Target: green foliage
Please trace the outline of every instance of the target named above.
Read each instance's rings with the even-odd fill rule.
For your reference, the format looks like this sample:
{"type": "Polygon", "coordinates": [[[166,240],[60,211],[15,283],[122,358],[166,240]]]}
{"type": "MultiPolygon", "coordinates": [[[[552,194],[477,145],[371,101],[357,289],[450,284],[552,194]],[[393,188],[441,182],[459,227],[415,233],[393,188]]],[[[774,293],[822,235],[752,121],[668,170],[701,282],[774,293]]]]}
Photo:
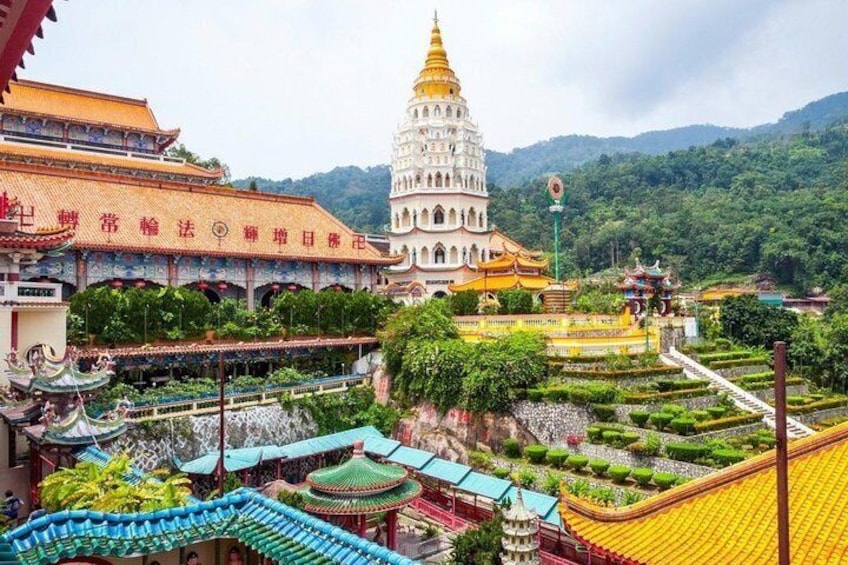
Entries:
{"type": "Polygon", "coordinates": [[[411,342],[403,357],[403,370],[395,380],[398,384],[399,391],[404,398],[412,402],[428,401],[433,403],[441,412],[445,412],[451,408],[457,406],[462,397],[464,382],[467,376],[469,362],[473,357],[476,346],[458,339],[418,340],[411,342]]]}
{"type": "Polygon", "coordinates": [[[455,316],[474,315],[478,313],[479,297],[480,295],[473,289],[450,294],[448,297],[449,308],[455,316]]]}
{"type": "Polygon", "coordinates": [[[589,463],[589,459],[587,456],[574,454],[567,457],[566,461],[566,465],[570,468],[575,471],[579,471],[583,468],[589,463]]]}
{"type": "Polygon", "coordinates": [[[696,422],[694,426],[696,433],[702,433],[735,427],[742,425],[757,423],[762,420],[762,414],[750,413],[739,415],[726,417],[700,422],[696,422]]]}
{"type": "Polygon", "coordinates": [[[501,559],[503,531],[503,518],[501,512],[496,510],[495,514],[491,519],[481,522],[478,527],[468,529],[456,535],[451,542],[452,547],[449,565],[501,565],[501,559]]]}
{"type": "Polygon", "coordinates": [[[408,347],[415,341],[438,341],[456,338],[458,334],[446,301],[430,300],[423,304],[403,308],[389,318],[383,330],[378,334],[380,339],[384,362],[388,370],[395,378],[394,386],[402,390],[409,385],[405,381],[403,370],[404,355],[408,347]]]}
{"type": "Polygon", "coordinates": [[[639,485],[643,486],[647,486],[650,482],[653,476],[653,471],[648,468],[634,468],[631,472],[631,476],[639,485]]]}
{"type": "Polygon", "coordinates": [[[629,467],[620,465],[611,466],[607,469],[607,473],[612,479],[612,480],[618,483],[622,483],[626,481],[630,474],[631,470],[629,467]]]}
{"type": "Polygon", "coordinates": [[[490,453],[481,451],[469,451],[468,454],[469,462],[470,466],[483,471],[487,471],[493,468],[493,457],[490,453]]]}
{"type": "Polygon", "coordinates": [[[753,295],[741,295],[743,296],[725,298],[721,304],[721,315],[720,320],[723,335],[739,343],[752,347],[763,347],[768,350],[772,350],[774,341],[789,341],[798,324],[798,316],[789,310],[765,304],[753,295]]]}
{"type": "Polygon", "coordinates": [[[635,432],[626,431],[621,433],[620,438],[620,442],[622,446],[627,446],[632,444],[640,440],[639,434],[635,432]]]}
{"type": "Polygon", "coordinates": [[[666,426],[674,419],[674,415],[670,413],[665,412],[651,413],[649,419],[651,424],[655,426],[658,431],[663,431],[666,426]]]}
{"type": "Polygon", "coordinates": [[[620,444],[622,432],[611,430],[604,430],[601,435],[605,443],[612,445],[616,445],[620,444]]]}
{"type": "Polygon", "coordinates": [[[586,428],[586,435],[590,442],[595,443],[600,443],[602,439],[602,431],[600,427],[594,426],[590,426],[586,428]]]}
{"type": "Polygon", "coordinates": [[[601,477],[606,473],[610,466],[609,462],[605,460],[601,459],[593,459],[588,462],[589,467],[595,475],[601,477]]]}
{"type": "Polygon", "coordinates": [[[546,446],[539,444],[535,444],[524,447],[523,454],[530,462],[538,464],[543,462],[548,451],[546,446]]]}
{"type": "Polygon", "coordinates": [[[574,311],[582,313],[588,313],[614,315],[621,314],[626,303],[626,300],[621,291],[614,289],[587,288],[579,290],[574,299],[574,311]]]}
{"type": "Polygon", "coordinates": [[[662,490],[666,490],[674,486],[678,479],[677,475],[671,473],[660,472],[653,474],[653,482],[662,490]]]}
{"type": "Polygon", "coordinates": [[[710,413],[705,410],[693,410],[690,414],[692,418],[699,422],[707,420],[711,418],[710,413]]]}
{"type": "Polygon", "coordinates": [[[497,293],[497,300],[500,305],[498,314],[531,314],[534,310],[534,302],[532,293],[522,289],[513,289],[511,290],[504,290],[497,293]]]}
{"type": "Polygon", "coordinates": [[[557,468],[561,468],[566,461],[569,457],[569,451],[562,449],[552,449],[547,452],[545,459],[547,463],[557,468]]]}
{"type": "Polygon", "coordinates": [[[727,408],[720,406],[707,407],[706,410],[712,419],[718,419],[723,417],[727,413],[727,408]]]}
{"type": "Polygon", "coordinates": [[[712,451],[711,456],[720,466],[727,466],[746,460],[746,454],[741,451],[730,449],[717,449],[712,451]]]}
{"type": "Polygon", "coordinates": [[[634,443],[630,443],[627,447],[630,452],[636,455],[647,456],[658,456],[662,449],[662,444],[657,433],[648,433],[645,439],[634,443]]]}
{"type": "Polygon", "coordinates": [[[670,424],[677,434],[684,435],[690,435],[694,433],[696,421],[694,418],[683,417],[673,418],[670,424]]]}
{"type": "Polygon", "coordinates": [[[537,474],[533,470],[532,468],[521,468],[517,474],[517,480],[521,487],[528,489],[532,489],[536,485],[538,478],[537,474]]]}
{"type": "Polygon", "coordinates": [[[602,422],[612,422],[616,420],[616,414],[614,405],[604,404],[592,404],[591,406],[594,413],[598,420],[602,422]]]}
{"type": "Polygon", "coordinates": [[[505,438],[502,443],[502,449],[504,453],[507,457],[514,458],[520,457],[521,453],[520,445],[517,439],[513,438],[505,438]]]}
{"type": "Polygon", "coordinates": [[[710,448],[702,444],[697,443],[675,442],[667,443],[665,447],[666,452],[670,458],[681,461],[692,462],[698,459],[706,456],[710,454],[710,448]]]}
{"type": "Polygon", "coordinates": [[[631,421],[640,427],[644,428],[648,421],[650,417],[650,413],[648,411],[640,410],[634,410],[629,413],[629,417],[631,421]]]}
{"type": "Polygon", "coordinates": [[[240,488],[244,485],[241,480],[237,474],[232,472],[227,472],[224,478],[224,492],[228,493],[240,488]]]}
{"type": "Polygon", "coordinates": [[[358,427],[372,425],[386,435],[390,435],[393,427],[401,417],[400,412],[394,408],[376,403],[374,392],[371,388],[356,388],[342,394],[325,395],[304,397],[295,401],[295,405],[305,408],[310,414],[318,427],[318,435],[325,435],[358,427]]]}
{"type": "Polygon", "coordinates": [[[559,497],[560,491],[560,487],[562,480],[562,475],[548,471],[542,485],[542,490],[550,496],[559,497]]]}
{"type": "Polygon", "coordinates": [[[622,506],[628,506],[644,500],[645,496],[635,491],[629,490],[625,490],[622,497],[622,506]]]}
{"type": "Polygon", "coordinates": [[[491,472],[494,476],[500,479],[508,479],[510,475],[510,470],[506,468],[501,467],[497,467],[491,472]]]}

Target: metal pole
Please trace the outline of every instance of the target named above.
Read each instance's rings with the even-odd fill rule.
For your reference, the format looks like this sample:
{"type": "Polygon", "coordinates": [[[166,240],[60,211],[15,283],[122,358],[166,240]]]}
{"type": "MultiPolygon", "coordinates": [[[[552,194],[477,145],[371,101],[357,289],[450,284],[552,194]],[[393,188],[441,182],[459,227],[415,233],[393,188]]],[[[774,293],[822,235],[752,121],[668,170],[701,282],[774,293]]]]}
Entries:
{"type": "Polygon", "coordinates": [[[779,341],[774,343],[775,395],[776,423],[776,458],[777,492],[778,551],[779,565],[790,565],[788,475],[787,417],[786,412],[786,390],[785,386],[786,368],[786,342],[779,341]]]}
{"type": "Polygon", "coordinates": [[[225,372],[223,351],[218,351],[218,358],[219,386],[219,451],[218,474],[218,482],[219,496],[224,497],[224,483],[225,467],[224,463],[225,457],[225,372]]]}
{"type": "MultiPolygon", "coordinates": [[[[559,255],[559,234],[560,212],[555,209],[554,214],[554,228],[555,250],[555,277],[556,283],[560,283],[559,255]]],[[[558,200],[555,204],[557,209],[561,207],[558,200]]]]}

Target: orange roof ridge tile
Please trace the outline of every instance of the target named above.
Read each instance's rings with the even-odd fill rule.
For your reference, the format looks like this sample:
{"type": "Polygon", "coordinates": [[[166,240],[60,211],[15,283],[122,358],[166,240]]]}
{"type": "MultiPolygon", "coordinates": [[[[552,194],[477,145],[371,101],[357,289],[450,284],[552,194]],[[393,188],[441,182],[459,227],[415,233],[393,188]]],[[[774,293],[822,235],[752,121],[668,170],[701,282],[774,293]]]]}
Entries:
{"type": "Polygon", "coordinates": [[[20,79],[10,84],[12,88],[18,85],[70,94],[96,98],[125,103],[129,103],[144,106],[148,106],[148,102],[146,98],[135,98],[96,91],[37,81],[29,79],[20,79]]]}

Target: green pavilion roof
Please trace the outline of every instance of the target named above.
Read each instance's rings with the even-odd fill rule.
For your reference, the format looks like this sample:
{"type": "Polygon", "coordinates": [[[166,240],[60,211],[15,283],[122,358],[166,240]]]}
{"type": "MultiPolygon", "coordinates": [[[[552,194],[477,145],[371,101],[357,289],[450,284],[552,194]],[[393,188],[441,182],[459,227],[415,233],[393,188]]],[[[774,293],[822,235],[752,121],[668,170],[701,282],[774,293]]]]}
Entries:
{"type": "Polygon", "coordinates": [[[112,439],[126,431],[127,425],[122,416],[112,420],[107,420],[92,418],[85,412],[83,406],[79,405],[68,414],[64,419],[59,422],[48,425],[40,424],[25,428],[24,433],[38,443],[48,445],[83,446],[112,439]]]}
{"type": "Polygon", "coordinates": [[[113,374],[109,364],[105,362],[97,366],[97,370],[90,372],[83,372],[79,370],[75,361],[69,359],[59,364],[45,363],[34,372],[30,371],[23,373],[18,371],[10,372],[8,378],[10,386],[27,393],[39,392],[56,394],[86,392],[98,389],[108,384],[113,374]]]}
{"type": "Polygon", "coordinates": [[[339,465],[321,469],[311,472],[306,479],[306,483],[316,491],[327,493],[355,495],[359,496],[380,493],[396,487],[405,481],[409,472],[401,466],[377,463],[364,455],[364,445],[362,440],[357,440],[354,444],[354,452],[351,459],[339,465]]]}
{"type": "Polygon", "coordinates": [[[299,491],[304,501],[304,510],[321,515],[347,515],[370,514],[388,511],[405,507],[421,495],[422,488],[421,484],[413,480],[407,480],[394,488],[383,492],[366,496],[349,496],[319,492],[307,486],[302,487],[299,491]]]}

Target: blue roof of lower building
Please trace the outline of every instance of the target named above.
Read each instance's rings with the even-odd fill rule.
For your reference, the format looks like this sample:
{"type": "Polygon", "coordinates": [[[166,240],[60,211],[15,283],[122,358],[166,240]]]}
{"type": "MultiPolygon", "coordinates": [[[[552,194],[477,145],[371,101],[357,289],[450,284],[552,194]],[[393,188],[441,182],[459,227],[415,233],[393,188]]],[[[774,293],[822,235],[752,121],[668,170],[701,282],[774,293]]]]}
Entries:
{"type": "Polygon", "coordinates": [[[400,446],[387,457],[389,461],[413,468],[419,470],[432,460],[436,456],[432,453],[417,449],[404,446],[400,446]]]}
{"type": "MultiPolygon", "coordinates": [[[[524,489],[521,489],[523,502],[527,509],[534,512],[544,519],[552,510],[556,510],[558,502],[558,498],[544,494],[524,489]]],[[[507,491],[497,502],[500,504],[507,500],[514,504],[519,489],[512,485],[507,491]]]]}
{"type": "Polygon", "coordinates": [[[434,458],[421,468],[419,472],[426,476],[432,477],[453,485],[459,484],[472,470],[469,466],[439,458],[434,458]]]}
{"type": "Polygon", "coordinates": [[[235,537],[248,546],[280,563],[368,565],[411,565],[416,563],[410,559],[298,510],[266,497],[250,489],[240,489],[221,498],[156,512],[125,514],[113,514],[83,510],[68,510],[42,516],[5,534],[0,540],[0,559],[9,558],[4,562],[25,565],[45,565],[76,557],[125,557],[163,552],[201,541],[222,537],[235,537]]]}
{"type": "Polygon", "coordinates": [[[460,489],[475,494],[487,497],[495,501],[500,500],[512,485],[510,481],[483,474],[478,472],[472,471],[456,486],[460,489]]]}

